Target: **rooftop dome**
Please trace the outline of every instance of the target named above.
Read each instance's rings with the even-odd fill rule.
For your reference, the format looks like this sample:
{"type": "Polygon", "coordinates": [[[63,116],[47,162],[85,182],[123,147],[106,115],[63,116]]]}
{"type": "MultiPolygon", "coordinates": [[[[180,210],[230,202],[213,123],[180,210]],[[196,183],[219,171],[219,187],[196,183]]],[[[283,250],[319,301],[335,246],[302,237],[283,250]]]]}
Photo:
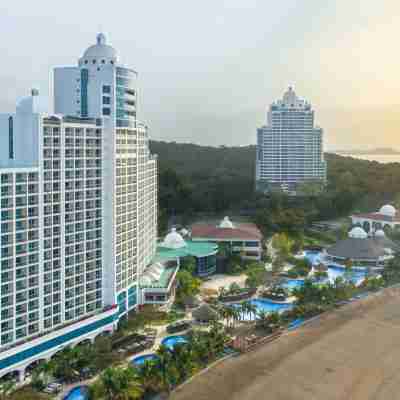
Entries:
{"type": "Polygon", "coordinates": [[[360,227],[355,227],[350,231],[348,235],[350,238],[361,239],[366,239],[368,236],[366,232],[360,227]]]}
{"type": "Polygon", "coordinates": [[[219,226],[219,228],[233,229],[234,228],[233,224],[230,220],[228,216],[225,216],[223,220],[221,222],[219,226]]]}
{"type": "Polygon", "coordinates": [[[84,52],[83,56],[80,61],[82,62],[86,61],[90,63],[94,60],[101,62],[100,60],[104,60],[106,62],[117,62],[117,58],[118,59],[116,50],[111,46],[106,44],[106,38],[103,33],[99,33],[96,38],[97,43],[91,46],[84,52]]]}
{"type": "Polygon", "coordinates": [[[183,228],[180,230],[180,234],[184,236],[190,235],[189,234],[190,232],[185,228],[183,228]]]}
{"type": "Polygon", "coordinates": [[[394,217],[396,214],[396,209],[391,205],[384,205],[379,211],[379,213],[389,217],[394,217]]]}
{"type": "Polygon", "coordinates": [[[166,236],[164,240],[161,244],[162,247],[173,249],[178,249],[186,246],[186,243],[182,237],[176,230],[175,228],[172,228],[171,232],[166,236]]]}
{"type": "Polygon", "coordinates": [[[375,233],[375,237],[380,238],[386,237],[385,236],[385,232],[382,230],[377,230],[375,233]]]}

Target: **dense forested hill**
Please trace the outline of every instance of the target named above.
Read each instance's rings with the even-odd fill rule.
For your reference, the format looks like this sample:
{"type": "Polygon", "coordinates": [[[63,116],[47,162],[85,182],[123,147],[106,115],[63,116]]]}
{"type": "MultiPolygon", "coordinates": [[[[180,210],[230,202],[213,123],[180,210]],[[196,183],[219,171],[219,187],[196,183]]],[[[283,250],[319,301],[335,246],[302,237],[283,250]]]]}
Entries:
{"type": "MultiPolygon", "coordinates": [[[[233,147],[212,147],[170,142],[160,142],[152,141],[150,150],[159,156],[160,182],[160,208],[165,215],[180,214],[192,214],[196,212],[221,212],[231,210],[253,210],[259,208],[260,198],[254,194],[255,146],[233,147]]],[[[383,203],[396,201],[400,190],[400,163],[384,164],[327,153],[326,158],[328,165],[328,188],[324,195],[299,206],[303,208],[314,208],[306,215],[312,215],[316,218],[328,218],[346,214],[351,211],[375,209],[383,203]]]]}

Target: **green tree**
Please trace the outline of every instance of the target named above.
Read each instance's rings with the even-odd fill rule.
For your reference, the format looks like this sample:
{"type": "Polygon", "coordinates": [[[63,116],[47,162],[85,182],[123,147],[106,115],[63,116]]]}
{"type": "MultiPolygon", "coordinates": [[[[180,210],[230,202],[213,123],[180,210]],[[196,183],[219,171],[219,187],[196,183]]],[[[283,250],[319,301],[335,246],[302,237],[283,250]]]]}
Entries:
{"type": "Polygon", "coordinates": [[[286,259],[290,254],[292,247],[293,243],[285,233],[281,233],[279,234],[275,234],[272,239],[272,245],[276,250],[278,254],[278,257],[281,257],[282,259],[286,259]]]}
{"type": "Polygon", "coordinates": [[[347,258],[344,262],[345,269],[345,273],[344,276],[347,281],[350,281],[352,277],[353,261],[349,258],[347,258]]]}
{"type": "Polygon", "coordinates": [[[143,390],[139,383],[139,379],[135,370],[131,365],[126,368],[118,367],[108,367],[101,375],[98,382],[91,386],[89,393],[90,393],[90,399],[103,400],[136,400],[142,398],[143,390]]]}
{"type": "Polygon", "coordinates": [[[282,257],[278,256],[273,260],[272,265],[272,270],[274,273],[278,273],[282,271],[283,268],[285,263],[282,257]]]}
{"type": "Polygon", "coordinates": [[[400,282],[400,253],[396,253],[394,257],[388,262],[384,269],[382,273],[382,276],[385,281],[386,285],[388,285],[400,282]]]}
{"type": "Polygon", "coordinates": [[[195,258],[191,256],[188,256],[181,259],[180,268],[180,270],[184,270],[189,272],[193,275],[195,274],[196,268],[196,262],[195,258]]]}
{"type": "Polygon", "coordinates": [[[246,273],[247,277],[246,282],[246,286],[250,287],[251,288],[255,288],[262,285],[264,283],[265,273],[265,269],[262,265],[257,263],[252,263],[247,269],[246,273]]]}
{"type": "Polygon", "coordinates": [[[201,280],[195,277],[189,272],[185,270],[180,270],[177,275],[177,282],[176,301],[181,304],[185,298],[195,296],[200,293],[201,280]]]}
{"type": "Polygon", "coordinates": [[[16,389],[16,385],[14,381],[10,380],[6,380],[6,381],[0,383],[0,400],[9,400],[11,395],[15,390],[16,389]]]}

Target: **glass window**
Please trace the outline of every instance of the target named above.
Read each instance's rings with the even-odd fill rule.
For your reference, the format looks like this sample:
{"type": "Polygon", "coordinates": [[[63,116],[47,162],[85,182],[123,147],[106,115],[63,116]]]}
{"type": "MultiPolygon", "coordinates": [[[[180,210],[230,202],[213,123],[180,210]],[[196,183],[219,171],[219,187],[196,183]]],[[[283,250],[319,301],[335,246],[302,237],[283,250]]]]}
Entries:
{"type": "Polygon", "coordinates": [[[111,110],[110,108],[104,107],[102,111],[103,115],[108,116],[111,114],[111,110]]]}
{"type": "Polygon", "coordinates": [[[111,86],[109,85],[103,85],[103,93],[109,93],[107,94],[111,93],[111,86]]]}

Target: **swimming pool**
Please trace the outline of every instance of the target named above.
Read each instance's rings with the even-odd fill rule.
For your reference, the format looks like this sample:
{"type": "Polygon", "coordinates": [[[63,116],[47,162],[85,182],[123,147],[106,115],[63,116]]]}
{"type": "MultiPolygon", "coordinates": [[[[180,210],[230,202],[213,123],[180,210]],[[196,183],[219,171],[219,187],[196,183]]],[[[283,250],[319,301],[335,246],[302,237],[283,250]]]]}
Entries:
{"type": "MultiPolygon", "coordinates": [[[[328,268],[328,278],[331,283],[334,283],[335,279],[339,277],[345,277],[345,269],[346,268],[337,266],[329,265],[328,268]]],[[[352,268],[352,270],[350,274],[349,275],[350,280],[356,285],[359,285],[364,279],[366,274],[365,269],[361,268],[352,268]]]]}
{"type": "Polygon", "coordinates": [[[157,355],[153,353],[149,354],[148,354],[136,357],[132,359],[132,364],[134,364],[136,366],[142,366],[145,362],[149,362],[157,360],[157,355]]]}
{"type": "Polygon", "coordinates": [[[318,251],[310,251],[310,250],[304,252],[304,256],[311,264],[312,265],[318,264],[321,260],[321,257],[322,253],[318,251]]]}
{"type": "Polygon", "coordinates": [[[298,288],[304,285],[304,280],[300,279],[287,279],[281,286],[286,289],[290,291],[294,290],[292,289],[298,288]]]}
{"type": "Polygon", "coordinates": [[[168,348],[168,349],[173,350],[176,344],[185,343],[187,343],[187,339],[185,336],[181,335],[176,335],[174,336],[168,336],[163,339],[161,343],[168,348]]]}
{"type": "MultiPolygon", "coordinates": [[[[340,277],[345,278],[345,269],[346,268],[334,265],[329,265],[327,271],[329,277],[317,282],[323,284],[329,282],[333,284],[335,282],[336,278],[340,277]]],[[[361,268],[353,268],[349,276],[350,280],[357,286],[364,280],[366,274],[365,269],[361,268]]],[[[296,288],[298,288],[304,285],[304,280],[298,279],[287,279],[281,286],[291,291],[296,288]]]]}
{"type": "Polygon", "coordinates": [[[88,387],[86,386],[80,386],[73,388],[64,398],[64,400],[87,400],[89,397],[88,391],[88,387]]]}
{"type": "MultiPolygon", "coordinates": [[[[253,313],[241,313],[241,319],[245,321],[249,321],[253,320],[257,318],[257,313],[262,312],[268,313],[275,312],[282,312],[286,310],[290,309],[294,306],[290,303],[278,303],[265,299],[252,299],[249,303],[255,306],[257,310],[256,315],[253,313]]],[[[238,304],[234,304],[233,307],[239,308],[242,305],[238,304]]]]}

